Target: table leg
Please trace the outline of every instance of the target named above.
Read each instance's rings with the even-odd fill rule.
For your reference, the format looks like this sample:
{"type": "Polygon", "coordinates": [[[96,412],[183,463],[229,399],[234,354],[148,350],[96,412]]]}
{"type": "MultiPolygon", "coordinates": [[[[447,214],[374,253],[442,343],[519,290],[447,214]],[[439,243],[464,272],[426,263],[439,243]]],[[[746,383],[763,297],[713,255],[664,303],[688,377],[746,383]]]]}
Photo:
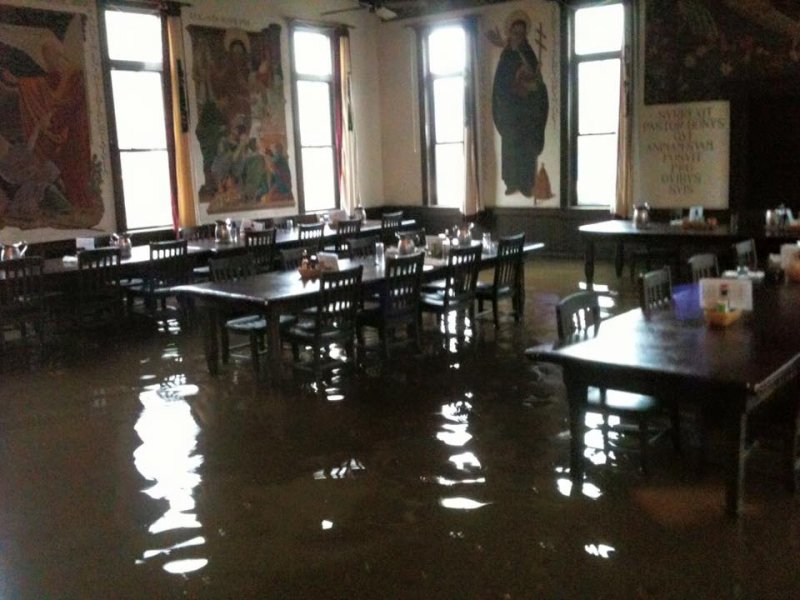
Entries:
{"type": "Polygon", "coordinates": [[[587,389],[586,384],[575,377],[565,367],[564,376],[569,406],[570,446],[570,472],[573,492],[581,493],[583,482],[583,456],[585,451],[584,424],[585,405],[587,389]]]}
{"type": "Polygon", "coordinates": [[[595,253],[594,242],[591,238],[587,238],[585,242],[585,275],[587,290],[592,290],[593,286],[594,269],[595,253]]]}
{"type": "Polygon", "coordinates": [[[619,278],[622,276],[624,265],[624,245],[622,241],[619,241],[616,246],[615,255],[615,270],[617,278],[619,278]]]}
{"type": "Polygon", "coordinates": [[[218,360],[219,358],[219,341],[218,337],[219,323],[219,313],[216,307],[207,305],[202,308],[204,326],[204,348],[207,365],[210,374],[216,376],[219,370],[218,360]]]}
{"type": "Polygon", "coordinates": [[[281,355],[280,316],[279,311],[270,306],[266,310],[267,332],[267,353],[268,367],[272,381],[278,381],[280,377],[281,355]]]}
{"type": "Polygon", "coordinates": [[[730,517],[736,518],[742,510],[744,503],[745,469],[747,454],[746,442],[747,414],[743,407],[741,411],[732,410],[726,415],[725,456],[726,512],[730,517]]]}

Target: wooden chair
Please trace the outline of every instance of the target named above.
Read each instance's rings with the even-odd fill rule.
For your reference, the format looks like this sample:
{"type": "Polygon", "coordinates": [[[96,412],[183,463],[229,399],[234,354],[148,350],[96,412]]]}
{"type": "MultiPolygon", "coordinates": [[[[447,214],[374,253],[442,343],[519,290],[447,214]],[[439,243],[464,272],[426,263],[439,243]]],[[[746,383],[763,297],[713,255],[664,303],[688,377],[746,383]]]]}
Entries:
{"type": "Polygon", "coordinates": [[[302,242],[307,242],[303,245],[309,246],[309,242],[313,241],[316,249],[318,250],[322,248],[322,244],[325,224],[321,222],[320,223],[310,224],[300,224],[298,227],[298,239],[302,242]]]}
{"type": "Polygon", "coordinates": [[[481,246],[477,245],[451,248],[448,259],[444,280],[444,287],[439,290],[421,293],[420,312],[433,312],[440,319],[444,319],[445,334],[449,333],[447,315],[452,311],[456,311],[457,316],[462,313],[469,313],[470,319],[474,324],[475,309],[474,305],[479,263],[481,255],[481,246]]]}
{"type": "MultiPolygon", "coordinates": [[[[610,433],[637,433],[641,470],[646,476],[649,472],[648,446],[668,432],[672,434],[673,445],[680,452],[680,424],[678,411],[676,405],[668,405],[651,396],[630,393],[617,390],[588,387],[584,413],[588,411],[600,413],[602,420],[601,426],[604,452],[608,453],[610,444],[610,433]],[[666,413],[670,415],[671,427],[653,429],[652,424],[655,418],[666,413]],[[610,419],[613,415],[621,420],[618,425],[610,426],[610,419]]],[[[600,328],[601,320],[598,296],[595,292],[579,292],[568,296],[559,302],[556,308],[556,316],[559,344],[566,345],[595,336],[600,328]]],[[[616,446],[618,450],[625,451],[621,446],[616,446]]],[[[585,417],[581,416],[581,422],[585,422],[585,417]]]]}
{"type": "MultiPolygon", "coordinates": [[[[178,239],[189,241],[212,240],[215,238],[215,231],[216,224],[212,223],[193,226],[189,226],[180,228],[178,234],[178,239]]],[[[209,278],[209,268],[207,264],[193,266],[192,271],[193,277],[195,281],[207,281],[209,278]]]]}
{"type": "Polygon", "coordinates": [[[320,221],[318,214],[301,214],[294,217],[295,223],[300,224],[318,224],[320,221]]]}
{"type": "Polygon", "coordinates": [[[476,292],[479,313],[483,311],[484,301],[488,300],[492,302],[493,319],[495,327],[499,327],[498,303],[502,297],[511,297],[515,321],[519,321],[522,315],[524,287],[523,280],[523,260],[524,232],[516,235],[504,237],[499,240],[493,279],[491,283],[478,281],[476,292]]]}
{"type": "Polygon", "coordinates": [[[755,240],[751,238],[736,243],[732,245],[735,265],[738,267],[744,266],[751,270],[758,270],[758,259],[756,249],[755,240]]]}
{"type": "Polygon", "coordinates": [[[400,326],[407,326],[409,334],[409,339],[414,341],[418,352],[420,348],[419,308],[421,280],[424,262],[424,253],[421,252],[407,256],[387,257],[385,267],[385,278],[382,283],[377,306],[358,311],[358,339],[362,346],[364,342],[362,332],[363,327],[377,327],[384,357],[389,357],[389,338],[400,326]]]}
{"type": "Polygon", "coordinates": [[[283,270],[290,270],[299,268],[304,255],[309,254],[308,249],[303,247],[297,247],[295,248],[290,248],[282,249],[279,251],[281,259],[281,265],[283,270]]]}
{"type": "Polygon", "coordinates": [[[349,239],[353,238],[358,236],[360,232],[362,223],[360,219],[343,219],[336,222],[336,240],[334,250],[342,256],[349,256],[349,239]]]}
{"type": "Polygon", "coordinates": [[[39,351],[44,348],[45,309],[42,276],[44,265],[44,258],[31,256],[0,261],[0,360],[5,359],[6,345],[6,334],[16,332],[27,350],[30,342],[29,328],[32,328],[38,341],[39,351]]]}
{"type": "Polygon", "coordinates": [[[78,255],[78,290],[74,312],[77,326],[81,328],[92,328],[121,323],[123,315],[123,304],[124,290],[121,286],[119,268],[121,261],[121,249],[115,247],[82,250],[78,255]]]}
{"type": "Polygon", "coordinates": [[[692,281],[694,283],[698,282],[701,278],[711,278],[719,276],[719,271],[718,260],[716,254],[710,253],[702,253],[691,256],[688,260],[692,281]]]}
{"type": "Polygon", "coordinates": [[[368,237],[348,238],[347,243],[349,250],[349,259],[357,259],[375,255],[375,244],[380,240],[378,236],[366,236],[368,237]]]}
{"type": "Polygon", "coordinates": [[[257,272],[267,272],[272,270],[274,266],[276,243],[276,229],[270,228],[260,231],[249,231],[244,233],[244,240],[248,253],[252,256],[255,268],[257,272]]]}
{"type": "Polygon", "coordinates": [[[667,266],[658,270],[645,273],[639,276],[638,285],[639,303],[641,308],[645,315],[649,315],[657,310],[664,309],[671,307],[673,302],[670,270],[667,266]]]}
{"type": "MultiPolygon", "coordinates": [[[[249,356],[253,370],[258,375],[260,371],[260,356],[266,352],[265,341],[267,326],[266,319],[263,315],[253,314],[244,314],[240,311],[227,312],[223,317],[226,323],[220,329],[222,363],[228,363],[230,356],[241,357],[233,352],[245,347],[249,348],[249,356]],[[236,334],[248,337],[248,343],[232,346],[230,342],[230,334],[236,334]]],[[[257,266],[252,254],[246,254],[218,258],[209,260],[211,281],[217,282],[238,280],[253,276],[257,273],[257,266]]]]}
{"type": "Polygon", "coordinates": [[[188,309],[178,298],[176,307],[169,306],[168,300],[175,297],[171,290],[171,287],[188,283],[192,278],[192,273],[188,259],[186,240],[173,240],[160,242],[151,242],[149,246],[150,259],[148,263],[146,276],[142,285],[126,287],[130,306],[134,297],[139,297],[143,299],[146,313],[157,321],[166,318],[173,313],[177,313],[179,319],[184,325],[188,323],[188,309]]]}
{"type": "Polygon", "coordinates": [[[387,245],[397,245],[396,233],[401,228],[403,212],[402,211],[384,212],[381,217],[381,240],[387,245]]]}
{"type": "Polygon", "coordinates": [[[331,359],[329,355],[330,346],[335,343],[342,346],[351,360],[355,361],[355,345],[356,321],[360,298],[360,289],[363,267],[359,265],[354,268],[333,272],[323,271],[320,277],[320,292],[316,309],[284,332],[285,339],[291,343],[295,368],[312,370],[317,381],[321,380],[322,370],[340,364],[339,360],[331,359]],[[310,348],[312,353],[310,364],[300,362],[300,347],[310,348]]]}

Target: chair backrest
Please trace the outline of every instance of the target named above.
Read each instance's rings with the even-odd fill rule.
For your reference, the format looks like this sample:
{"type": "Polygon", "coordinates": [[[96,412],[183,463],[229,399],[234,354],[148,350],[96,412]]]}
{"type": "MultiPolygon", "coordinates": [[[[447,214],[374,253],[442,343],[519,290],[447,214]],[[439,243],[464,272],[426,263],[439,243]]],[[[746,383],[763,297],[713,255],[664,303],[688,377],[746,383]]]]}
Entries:
{"type": "Polygon", "coordinates": [[[668,308],[672,306],[672,291],[670,271],[668,267],[642,274],[639,279],[639,296],[640,306],[646,315],[654,311],[668,308]]]}
{"type": "Polygon", "coordinates": [[[271,270],[273,267],[275,251],[276,235],[276,231],[273,227],[260,231],[246,231],[244,237],[245,245],[252,257],[256,267],[261,270],[271,270]]]}
{"type": "Polygon", "coordinates": [[[297,247],[293,248],[281,249],[280,251],[282,270],[291,270],[299,268],[304,254],[309,252],[305,247],[297,247]]]}
{"type": "Polygon", "coordinates": [[[395,235],[402,223],[402,211],[384,212],[381,217],[381,235],[382,241],[386,244],[392,245],[397,243],[395,235]]]}
{"type": "Polygon", "coordinates": [[[213,239],[215,236],[215,224],[204,224],[202,225],[183,227],[179,229],[179,238],[183,240],[192,241],[203,239],[213,239]]]}
{"type": "Polygon", "coordinates": [[[302,241],[316,240],[316,247],[321,248],[322,241],[324,233],[324,228],[325,224],[321,222],[313,224],[300,224],[298,227],[298,239],[302,241]]]}
{"type": "Polygon", "coordinates": [[[0,323],[2,323],[4,313],[12,313],[22,309],[41,308],[43,301],[43,280],[42,276],[44,265],[44,258],[31,256],[0,261],[0,323]]]}
{"type": "Polygon", "coordinates": [[[402,316],[411,315],[416,316],[418,312],[424,260],[425,255],[421,252],[405,256],[387,257],[385,265],[385,278],[381,293],[381,310],[386,320],[402,316]]]}
{"type": "Polygon", "coordinates": [[[360,232],[362,223],[360,219],[343,219],[336,222],[336,231],[337,235],[335,245],[336,252],[347,252],[349,248],[348,240],[353,237],[357,237],[360,232]]]}
{"type": "Polygon", "coordinates": [[[749,269],[753,270],[757,270],[758,266],[758,261],[756,251],[756,247],[754,239],[750,238],[736,243],[733,246],[734,257],[736,266],[745,266],[749,269]]]}
{"type": "Polygon", "coordinates": [[[316,224],[320,222],[318,214],[300,214],[294,217],[294,221],[298,224],[316,224]]]}
{"type": "Polygon", "coordinates": [[[78,254],[79,282],[79,295],[84,298],[94,294],[112,289],[119,290],[120,273],[118,268],[121,261],[121,249],[117,247],[100,248],[83,250],[78,254]]]}
{"type": "Polygon", "coordinates": [[[348,238],[347,242],[349,253],[349,258],[354,259],[363,258],[375,255],[375,245],[379,240],[379,236],[366,236],[368,237],[348,238]]]}
{"type": "Polygon", "coordinates": [[[211,281],[217,282],[237,280],[252,276],[256,274],[256,264],[252,255],[248,254],[242,255],[234,255],[208,260],[211,281]]]}
{"type": "Polygon", "coordinates": [[[452,248],[449,253],[446,277],[445,298],[445,302],[465,302],[474,297],[478,276],[480,258],[482,249],[480,245],[466,245],[452,248]]]}
{"type": "Polygon", "coordinates": [[[687,260],[690,267],[692,281],[696,283],[700,278],[718,277],[719,273],[718,260],[716,254],[710,253],[703,253],[693,255],[687,260]]]}
{"type": "Polygon", "coordinates": [[[153,242],[149,244],[150,257],[148,282],[151,288],[156,287],[163,287],[187,283],[191,277],[191,271],[188,259],[186,240],[170,240],[172,241],[153,242]]]}
{"type": "Polygon", "coordinates": [[[316,320],[316,332],[319,334],[330,328],[335,328],[341,331],[354,330],[356,321],[357,312],[360,306],[361,283],[362,279],[363,267],[360,265],[356,267],[340,271],[323,271],[320,276],[320,292],[319,303],[315,314],[316,320]]]}
{"type": "Polygon", "coordinates": [[[559,344],[566,345],[596,335],[601,322],[599,302],[597,293],[588,291],[574,293],[562,299],[556,306],[556,315],[559,344]]]}
{"type": "Polygon", "coordinates": [[[494,286],[496,290],[505,287],[514,286],[518,283],[522,271],[523,261],[524,233],[502,237],[498,242],[496,260],[494,274],[494,286]]]}

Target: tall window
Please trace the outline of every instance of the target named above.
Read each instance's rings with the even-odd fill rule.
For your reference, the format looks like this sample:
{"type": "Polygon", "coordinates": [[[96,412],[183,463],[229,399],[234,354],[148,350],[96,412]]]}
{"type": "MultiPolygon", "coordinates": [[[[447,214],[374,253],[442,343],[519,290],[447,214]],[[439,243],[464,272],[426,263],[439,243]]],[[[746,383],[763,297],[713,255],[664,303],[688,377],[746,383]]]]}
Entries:
{"type": "Polygon", "coordinates": [[[334,140],[334,108],[335,76],[333,54],[333,36],[327,32],[299,27],[293,31],[292,38],[295,87],[296,142],[300,159],[298,166],[300,186],[301,209],[305,212],[319,211],[337,208],[339,203],[337,182],[338,178],[334,140]]]}
{"type": "Polygon", "coordinates": [[[578,9],[574,12],[574,29],[572,55],[573,114],[576,126],[573,131],[572,160],[577,169],[576,178],[576,204],[610,206],[614,202],[616,191],[617,153],[617,140],[619,116],[620,76],[625,19],[623,5],[619,3],[578,9]]]}
{"type": "Polygon", "coordinates": [[[425,186],[428,204],[463,209],[465,194],[465,150],[464,139],[466,112],[465,99],[469,89],[467,76],[468,54],[467,32],[463,24],[448,24],[424,31],[421,37],[422,97],[423,131],[425,186]]]}
{"type": "Polygon", "coordinates": [[[172,226],[171,189],[163,88],[162,22],[158,14],[113,7],[105,10],[104,15],[106,46],[110,75],[114,140],[112,144],[113,160],[117,169],[117,194],[123,198],[118,204],[118,224],[127,230],[172,226]]]}

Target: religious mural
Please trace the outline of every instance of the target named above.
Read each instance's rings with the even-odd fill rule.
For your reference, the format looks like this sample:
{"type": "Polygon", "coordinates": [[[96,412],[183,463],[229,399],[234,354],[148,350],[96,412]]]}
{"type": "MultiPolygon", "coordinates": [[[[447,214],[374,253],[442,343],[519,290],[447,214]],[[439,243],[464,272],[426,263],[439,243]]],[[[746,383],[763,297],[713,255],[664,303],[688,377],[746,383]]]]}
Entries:
{"type": "Polygon", "coordinates": [[[232,211],[259,210],[294,204],[291,186],[291,173],[288,157],[283,76],[281,63],[280,26],[272,25],[258,34],[235,29],[223,29],[193,25],[188,28],[191,37],[193,57],[192,77],[195,83],[197,124],[195,133],[201,149],[204,180],[199,190],[200,203],[208,203],[208,213],[228,213],[232,211]]]}
{"type": "Polygon", "coordinates": [[[85,16],[71,13],[0,6],[0,228],[10,226],[28,229],[37,227],[68,228],[87,228],[98,224],[104,212],[101,190],[101,169],[99,159],[91,154],[90,130],[84,61],[85,16]]]}
{"type": "Polygon", "coordinates": [[[501,138],[501,177],[505,185],[505,196],[520,194],[526,198],[534,198],[534,202],[553,198],[545,166],[536,164],[545,144],[545,128],[548,119],[549,107],[548,90],[543,78],[540,58],[543,48],[541,25],[538,30],[537,44],[540,56],[536,54],[529,39],[532,27],[531,17],[524,10],[515,10],[506,17],[502,34],[498,26],[486,32],[490,43],[502,49],[494,74],[492,93],[492,115],[494,124],[501,138]]]}
{"type": "Polygon", "coordinates": [[[796,80],[800,75],[800,2],[795,0],[647,0],[646,8],[645,73],[645,104],[658,104],[724,98],[726,85],[743,81],[760,82],[796,80]]]}

